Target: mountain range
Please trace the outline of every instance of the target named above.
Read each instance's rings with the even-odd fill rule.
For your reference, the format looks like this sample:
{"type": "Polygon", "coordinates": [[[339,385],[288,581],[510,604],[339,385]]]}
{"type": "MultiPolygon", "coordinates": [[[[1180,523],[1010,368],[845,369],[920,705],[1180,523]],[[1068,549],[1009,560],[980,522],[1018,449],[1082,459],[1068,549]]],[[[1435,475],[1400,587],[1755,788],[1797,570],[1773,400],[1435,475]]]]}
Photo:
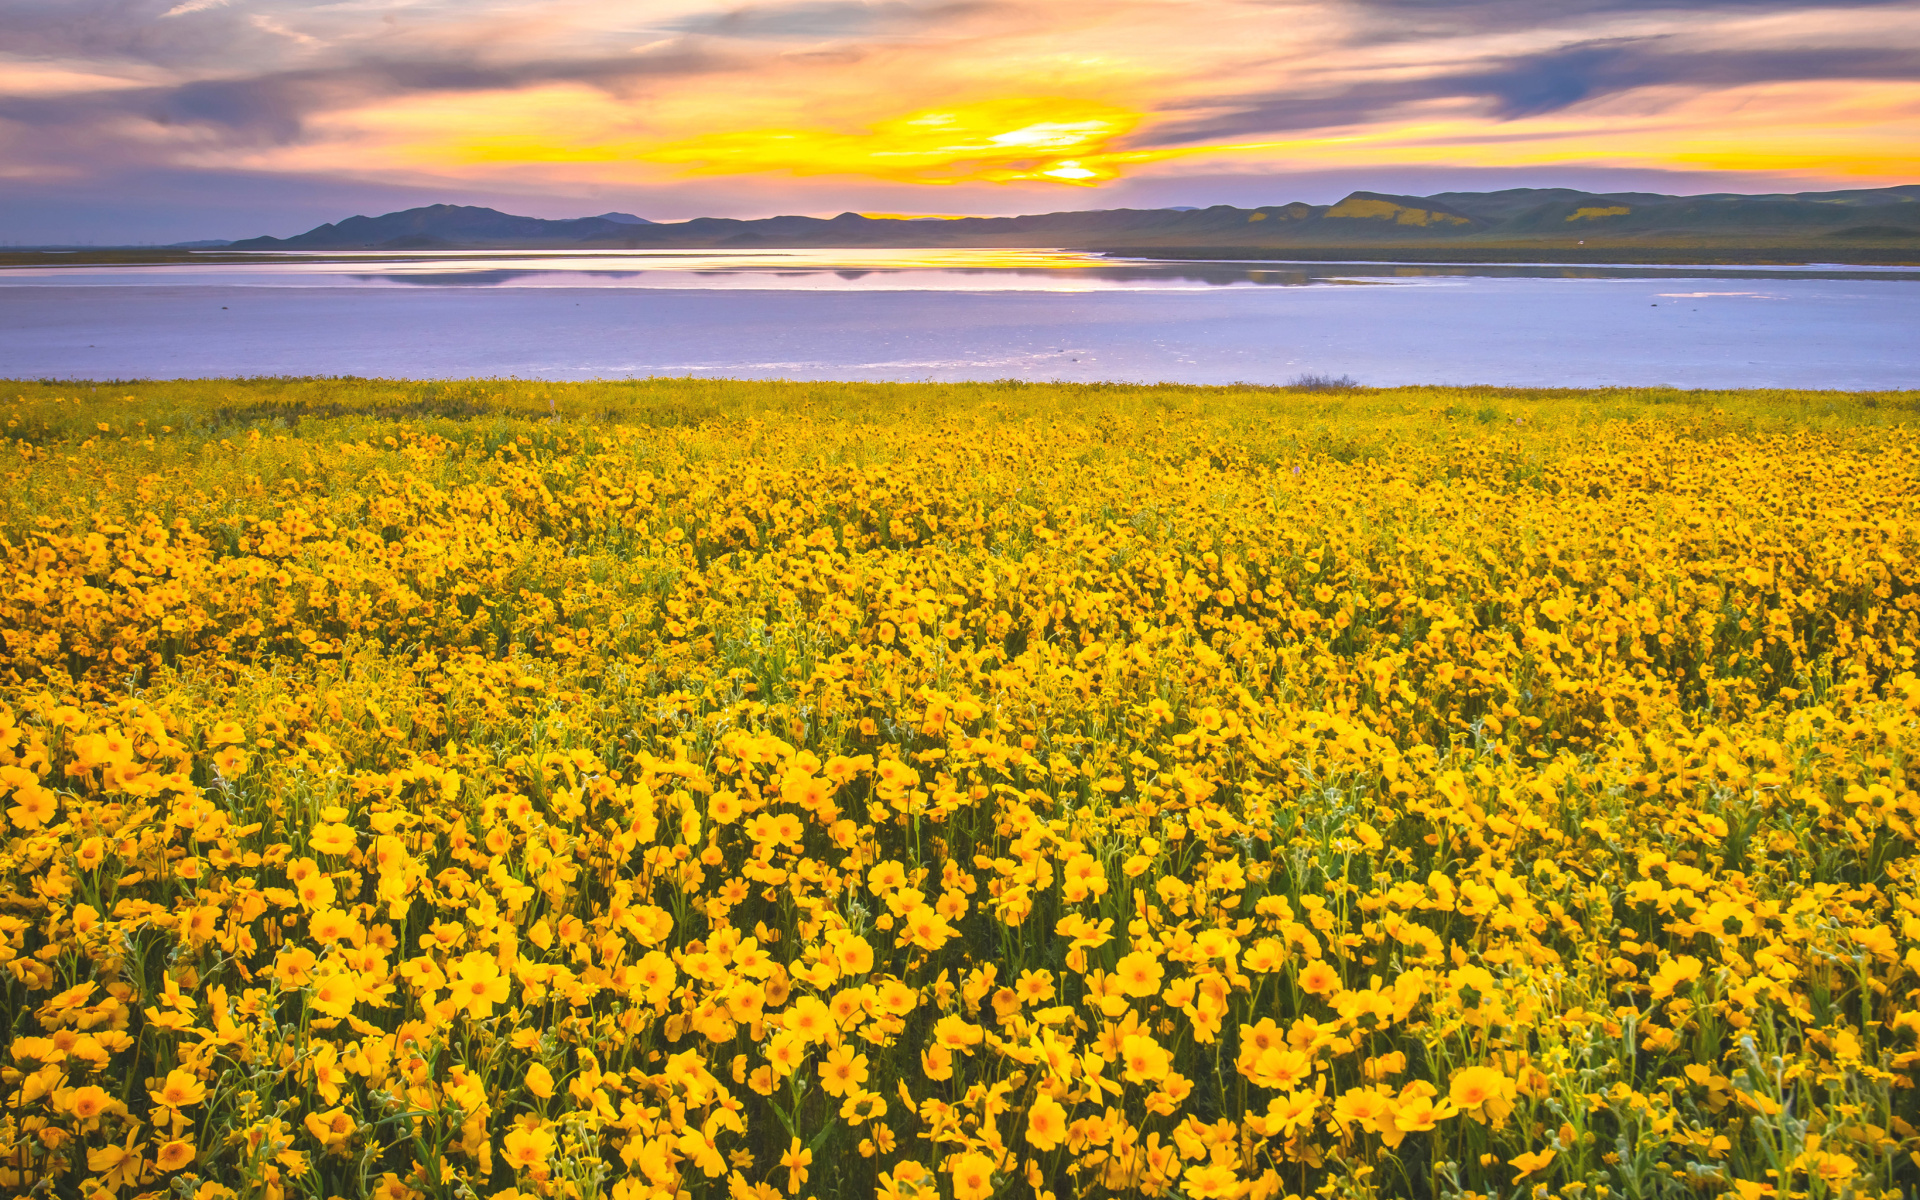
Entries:
{"type": "Polygon", "coordinates": [[[483,207],[432,205],[374,217],[356,216],[287,238],[259,237],[228,243],[227,250],[398,250],[515,248],[968,247],[1049,247],[1091,249],[1269,248],[1433,244],[1579,244],[1590,238],[1611,243],[1800,241],[1813,237],[1856,243],[1920,243],[1920,184],[1877,189],[1761,195],[1719,194],[1688,196],[1527,188],[1490,192],[1448,192],[1422,197],[1358,191],[1329,206],[1298,202],[1247,209],[1229,206],[1073,211],[1014,217],[921,218],[870,217],[848,211],[832,218],[783,216],[761,219],[704,218],[657,223],[623,212],[560,221],[518,216],[483,207]]]}

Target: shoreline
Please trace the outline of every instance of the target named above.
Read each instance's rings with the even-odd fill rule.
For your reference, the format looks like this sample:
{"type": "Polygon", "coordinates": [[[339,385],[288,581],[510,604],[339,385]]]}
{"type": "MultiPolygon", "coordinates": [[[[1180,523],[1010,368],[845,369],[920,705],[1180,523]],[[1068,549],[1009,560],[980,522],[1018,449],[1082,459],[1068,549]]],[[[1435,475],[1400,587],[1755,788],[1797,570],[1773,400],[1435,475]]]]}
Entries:
{"type": "Polygon", "coordinates": [[[206,265],[347,262],[390,262],[403,254],[428,257],[499,254],[595,255],[633,250],[662,254],[715,252],[774,253],[785,251],[1050,251],[1095,254],[1117,259],[1145,259],[1177,262],[1211,260],[1241,262],[1461,264],[1523,264],[1583,266],[1905,266],[1920,267],[1920,240],[1911,244],[1841,245],[1794,243],[1751,245],[1609,243],[1592,245],[1457,242],[1408,244],[1166,245],[1115,243],[1076,245],[1049,244],[906,245],[721,242],[650,247],[508,243],[453,245],[406,251],[365,248],[300,252],[170,248],[166,247],[32,248],[0,250],[0,268],[81,266],[206,265]]]}

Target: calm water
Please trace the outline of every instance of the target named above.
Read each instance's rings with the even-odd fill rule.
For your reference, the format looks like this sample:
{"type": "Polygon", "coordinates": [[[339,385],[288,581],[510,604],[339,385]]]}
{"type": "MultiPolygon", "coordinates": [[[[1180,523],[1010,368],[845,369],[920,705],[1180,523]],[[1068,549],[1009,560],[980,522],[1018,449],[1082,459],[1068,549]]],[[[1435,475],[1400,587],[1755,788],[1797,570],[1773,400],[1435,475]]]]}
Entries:
{"type": "Polygon", "coordinates": [[[867,379],[987,379],[1283,382],[1302,373],[1347,374],[1366,384],[1439,383],[1887,388],[1920,387],[1920,270],[1908,268],[1734,268],[1255,263],[1116,260],[1059,251],[935,251],[398,253],[243,260],[211,253],[179,266],[0,269],[0,378],[111,379],[265,375],[478,376],[567,379],[668,375],[867,379]]]}

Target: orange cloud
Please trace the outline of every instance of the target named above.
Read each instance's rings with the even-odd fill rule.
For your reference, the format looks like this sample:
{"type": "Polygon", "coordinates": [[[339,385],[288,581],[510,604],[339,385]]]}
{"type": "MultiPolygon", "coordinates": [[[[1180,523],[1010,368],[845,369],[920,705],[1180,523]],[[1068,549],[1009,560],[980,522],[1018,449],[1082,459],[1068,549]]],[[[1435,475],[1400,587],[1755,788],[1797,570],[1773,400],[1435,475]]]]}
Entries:
{"type": "Polygon", "coordinates": [[[1641,0],[1546,19],[1494,4],[1438,6],[1416,36],[1382,16],[1394,6],[1355,0],[1290,0],[1285,6],[1221,0],[1068,0],[1042,5],[904,0],[883,4],[772,0],[741,7],[706,0],[662,0],[640,16],[618,0],[506,0],[483,20],[457,4],[411,10],[372,39],[358,8],[256,0],[192,11],[169,24],[275,59],[276,68],[218,78],[55,55],[37,64],[0,54],[0,96],[10,96],[7,166],[66,164],[72,171],[131,157],[179,168],[329,174],[437,187],[458,182],[522,190],[621,188],[911,211],[914,191],[943,188],[941,210],[1034,189],[1104,186],[1130,176],[1253,175],[1416,165],[1456,168],[1614,168],[1788,173],[1829,179],[1910,177],[1920,103],[1920,15],[1794,11],[1751,19],[1709,5],[1693,13],[1641,0]],[[320,46],[263,40],[247,12],[270,7],[320,46]],[[144,81],[138,88],[94,82],[99,75],[144,81]]]}
{"type": "MultiPolygon", "coordinates": [[[[1810,178],[1907,179],[1919,169],[1908,132],[1920,103],[1920,84],[1819,81],[1737,87],[1688,95],[1651,90],[1517,119],[1496,119],[1471,99],[1431,98],[1400,105],[1391,120],[1347,121],[1285,137],[1164,143],[1165,115],[1118,101],[1058,96],[1013,95],[846,120],[844,124],[756,122],[744,128],[711,128],[721,110],[705,94],[684,94],[670,124],[713,131],[672,136],[640,126],[630,105],[591,89],[574,86],[445,96],[345,113],[315,143],[266,152],[250,166],[326,171],[348,146],[361,170],[430,170],[442,177],[510,178],[537,166],[542,179],[630,184],[661,183],[673,178],[818,178],[914,187],[992,184],[1095,187],[1132,175],[1194,170],[1271,173],[1391,165],[1508,168],[1562,164],[1632,168],[1764,171],[1810,178]]],[[[648,115],[663,122],[662,105],[648,115]]]]}
{"type": "Polygon", "coordinates": [[[667,166],[689,175],[787,174],[801,176],[847,175],[897,182],[930,184],[1036,182],[1091,186],[1117,178],[1122,164],[1170,156],[1174,151],[1116,151],[1109,148],[1141,124],[1144,114],[1118,105],[1080,99],[1015,97],[919,110],[883,120],[857,131],[801,126],[715,132],[657,144],[633,141],[571,144],[527,136],[470,139],[457,148],[452,157],[469,162],[636,162],[667,166]]]}

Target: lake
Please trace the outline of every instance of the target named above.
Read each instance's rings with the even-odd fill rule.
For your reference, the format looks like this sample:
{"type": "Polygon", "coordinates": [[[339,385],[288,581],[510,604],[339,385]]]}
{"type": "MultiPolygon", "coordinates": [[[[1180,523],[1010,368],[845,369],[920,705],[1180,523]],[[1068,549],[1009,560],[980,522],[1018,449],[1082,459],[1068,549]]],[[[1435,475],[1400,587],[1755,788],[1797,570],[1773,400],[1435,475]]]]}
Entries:
{"type": "Polygon", "coordinates": [[[1023,379],[1281,383],[1303,374],[1348,375],[1367,385],[1640,386],[1886,389],[1920,387],[1920,268],[1595,266],[1124,260],[1070,252],[1012,250],[468,252],[254,256],[202,253],[186,264],[0,268],[0,378],[115,379],[229,376],[501,377],[571,379],[671,376],[889,380],[1023,379]]]}

